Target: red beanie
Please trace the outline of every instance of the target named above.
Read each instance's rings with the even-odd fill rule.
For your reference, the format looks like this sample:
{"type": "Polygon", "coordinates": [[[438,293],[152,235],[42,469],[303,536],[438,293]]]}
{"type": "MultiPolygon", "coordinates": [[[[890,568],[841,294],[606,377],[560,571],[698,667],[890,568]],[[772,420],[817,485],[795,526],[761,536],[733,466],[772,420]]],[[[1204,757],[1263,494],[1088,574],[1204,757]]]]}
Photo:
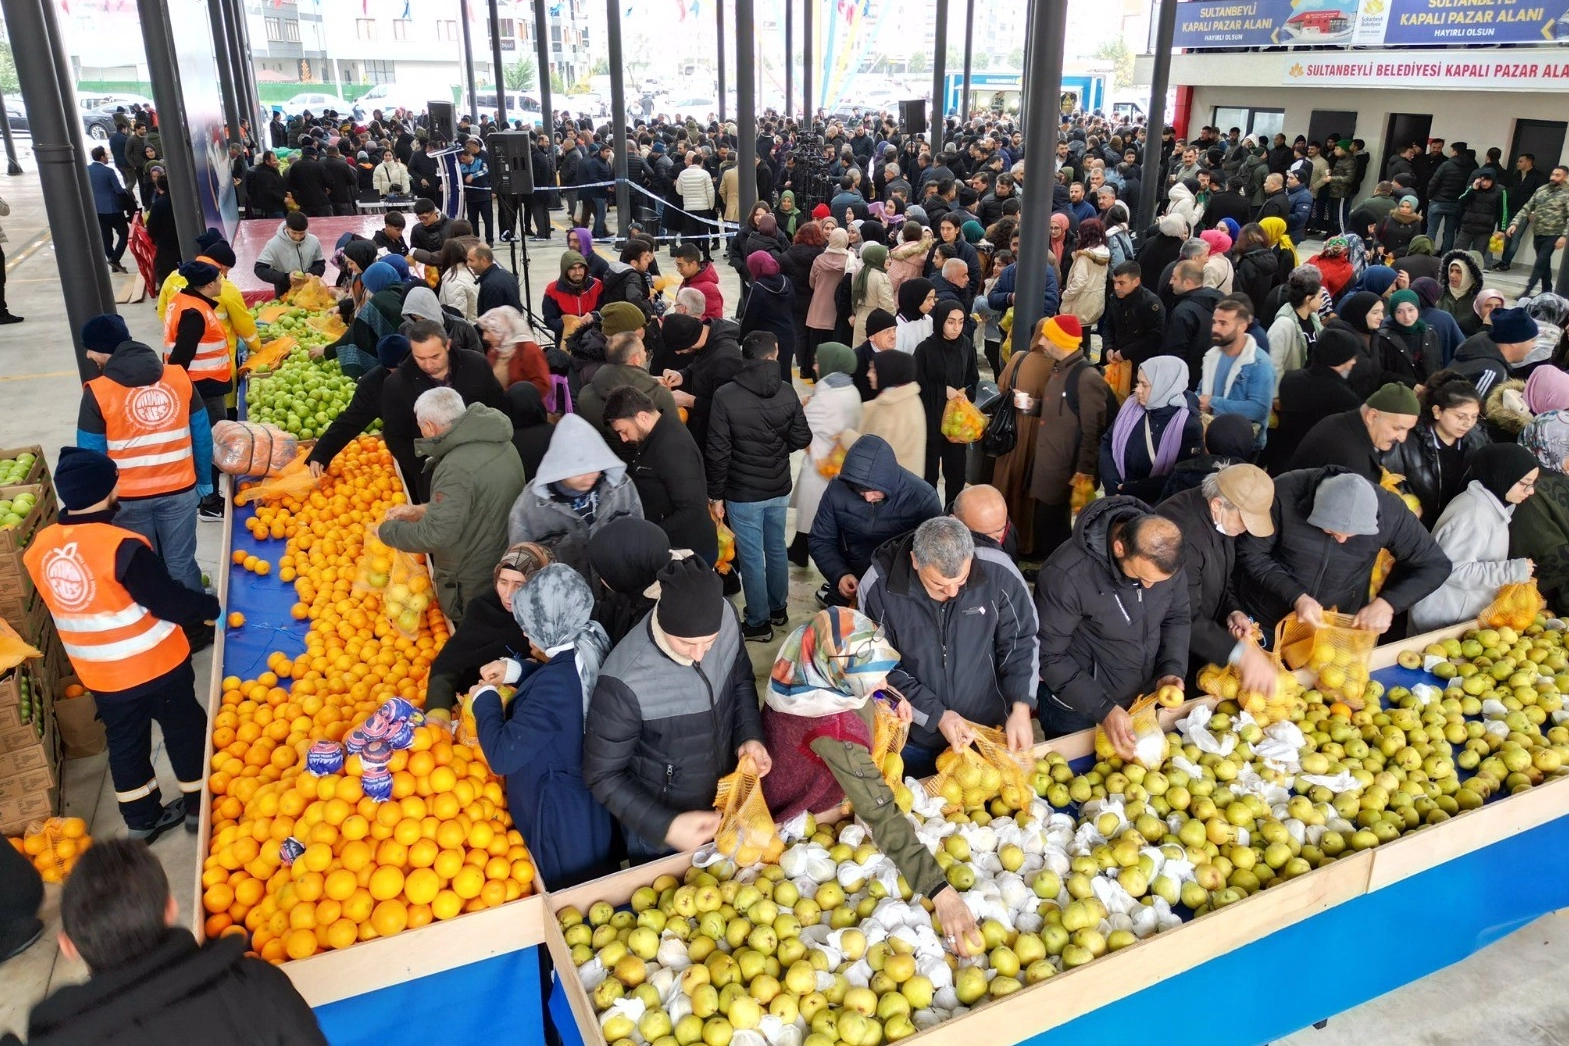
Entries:
{"type": "Polygon", "coordinates": [[[811,212],[813,220],[820,220],[830,216],[830,209],[826,203],[820,203],[811,212]]]}
{"type": "Polygon", "coordinates": [[[1079,348],[1082,342],[1083,328],[1075,315],[1063,314],[1042,321],[1041,333],[1049,342],[1066,351],[1079,348]]]}

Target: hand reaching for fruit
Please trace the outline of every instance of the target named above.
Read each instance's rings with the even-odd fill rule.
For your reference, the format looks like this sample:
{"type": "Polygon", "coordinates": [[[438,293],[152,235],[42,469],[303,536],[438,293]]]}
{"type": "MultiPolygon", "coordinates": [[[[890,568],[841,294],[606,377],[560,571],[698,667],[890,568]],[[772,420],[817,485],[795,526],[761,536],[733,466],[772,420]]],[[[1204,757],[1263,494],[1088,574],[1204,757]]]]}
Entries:
{"type": "Polygon", "coordinates": [[[1321,604],[1308,594],[1304,593],[1297,600],[1294,606],[1298,619],[1304,623],[1315,628],[1322,627],[1323,623],[1323,608],[1321,604]]]}
{"type": "Polygon", "coordinates": [[[938,729],[954,751],[961,751],[973,743],[974,735],[967,721],[952,710],[946,710],[938,721],[938,729]]]}
{"type": "Polygon", "coordinates": [[[1131,718],[1126,710],[1118,705],[1106,716],[1101,725],[1120,758],[1131,761],[1136,753],[1136,739],[1131,718]]]}
{"type": "Polygon", "coordinates": [[[760,741],[748,741],[739,746],[737,753],[738,757],[750,757],[758,777],[765,777],[771,769],[772,764],[770,755],[760,741]]]}
{"type": "Polygon", "coordinates": [[[1353,619],[1353,627],[1382,634],[1390,628],[1394,614],[1392,606],[1382,598],[1377,598],[1360,610],[1353,619]]]}
{"type": "Polygon", "coordinates": [[[671,821],[664,842],[678,852],[690,852],[712,840],[722,820],[721,812],[713,810],[701,811],[690,811],[679,814],[671,821]]]}
{"type": "Polygon", "coordinates": [[[946,942],[951,950],[961,958],[980,954],[984,949],[984,941],[973,916],[957,889],[950,886],[939,890],[931,899],[946,942]]]}

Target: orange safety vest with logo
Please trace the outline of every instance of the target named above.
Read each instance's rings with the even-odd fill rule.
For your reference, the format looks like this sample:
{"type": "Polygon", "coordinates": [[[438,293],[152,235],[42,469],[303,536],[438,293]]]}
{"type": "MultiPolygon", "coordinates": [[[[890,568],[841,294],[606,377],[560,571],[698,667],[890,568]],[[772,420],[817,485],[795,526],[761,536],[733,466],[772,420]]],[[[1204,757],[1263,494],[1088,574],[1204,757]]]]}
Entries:
{"type": "Polygon", "coordinates": [[[132,689],[167,674],[188,659],[191,650],[184,631],[174,623],[156,618],[116,580],[115,563],[118,547],[128,538],[152,547],[142,535],[107,523],[52,524],[38,533],[22,557],[36,587],[52,615],[63,646],[81,683],[92,692],[114,693],[132,689]]]}
{"type": "Polygon", "coordinates": [[[126,499],[144,498],[184,491],[196,483],[188,410],[194,392],[189,375],[179,366],[167,365],[160,380],[150,385],[129,387],[103,376],[87,381],[87,387],[96,400],[105,423],[108,455],[119,468],[119,495],[126,499]]]}
{"type": "Polygon", "coordinates": [[[232,366],[229,350],[227,333],[213,306],[204,300],[189,294],[182,293],[173,298],[165,318],[165,361],[169,358],[175,348],[181,316],[188,310],[195,310],[201,313],[205,322],[205,328],[193,358],[185,368],[192,381],[207,381],[229,382],[232,376],[232,366]]]}

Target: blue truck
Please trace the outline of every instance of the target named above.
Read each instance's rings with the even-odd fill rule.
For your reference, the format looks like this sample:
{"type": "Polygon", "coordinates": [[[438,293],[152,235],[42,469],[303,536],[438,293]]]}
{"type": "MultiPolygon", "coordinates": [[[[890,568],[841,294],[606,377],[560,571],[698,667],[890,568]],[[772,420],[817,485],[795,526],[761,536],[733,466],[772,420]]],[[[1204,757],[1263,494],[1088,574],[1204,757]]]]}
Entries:
{"type": "MultiPolygon", "coordinates": [[[[998,110],[1015,113],[1019,110],[1022,94],[1022,74],[1017,72],[971,71],[971,110],[998,110]]],[[[1105,109],[1108,103],[1109,74],[1105,72],[1065,73],[1062,78],[1062,103],[1064,111],[1105,109]]],[[[944,109],[946,114],[957,115],[962,103],[963,71],[946,73],[944,87],[944,109]]]]}

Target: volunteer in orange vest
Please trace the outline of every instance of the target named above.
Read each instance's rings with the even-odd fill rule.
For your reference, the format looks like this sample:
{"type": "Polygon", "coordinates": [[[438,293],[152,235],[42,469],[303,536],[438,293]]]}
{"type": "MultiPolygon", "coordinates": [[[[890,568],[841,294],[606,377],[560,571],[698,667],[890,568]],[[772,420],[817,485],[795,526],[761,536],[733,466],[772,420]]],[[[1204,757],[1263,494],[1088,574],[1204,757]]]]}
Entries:
{"type": "MultiPolygon", "coordinates": [[[[201,573],[196,561],[198,500],[214,492],[210,480],[211,434],[203,400],[182,368],[165,364],[153,348],[132,339],[122,317],[106,313],[89,320],[82,329],[83,345],[111,353],[102,365],[102,375],[85,383],[77,423],[77,446],[106,453],[119,469],[119,510],[115,524],[147,537],[173,577],[187,588],[202,590],[201,573]]],[[[199,649],[211,641],[210,631],[191,638],[199,649]]]]}
{"type": "MultiPolygon", "coordinates": [[[[190,379],[205,403],[210,425],[226,418],[225,398],[233,386],[234,369],[229,351],[228,333],[218,315],[216,299],[221,292],[221,274],[217,265],[199,260],[183,264],[178,270],[187,285],[171,299],[165,317],[164,354],[167,361],[185,368],[190,379]]],[[[201,499],[198,516],[205,520],[222,520],[223,503],[215,471],[212,475],[214,491],[201,499]]]]}
{"type": "Polygon", "coordinates": [[[119,473],[110,457],[93,450],[65,446],[59,456],[54,482],[61,507],[59,521],[38,532],[22,559],[51,615],[75,674],[96,699],[99,717],[107,731],[111,777],[129,836],[150,841],[181,822],[195,832],[204,778],[206,715],[197,701],[189,643],[182,628],[216,620],[222,610],[216,598],[173,579],[146,539],[111,522],[116,514],[119,473]],[[163,745],[182,793],[165,806],[152,762],[151,722],[161,727],[163,745]]]}

